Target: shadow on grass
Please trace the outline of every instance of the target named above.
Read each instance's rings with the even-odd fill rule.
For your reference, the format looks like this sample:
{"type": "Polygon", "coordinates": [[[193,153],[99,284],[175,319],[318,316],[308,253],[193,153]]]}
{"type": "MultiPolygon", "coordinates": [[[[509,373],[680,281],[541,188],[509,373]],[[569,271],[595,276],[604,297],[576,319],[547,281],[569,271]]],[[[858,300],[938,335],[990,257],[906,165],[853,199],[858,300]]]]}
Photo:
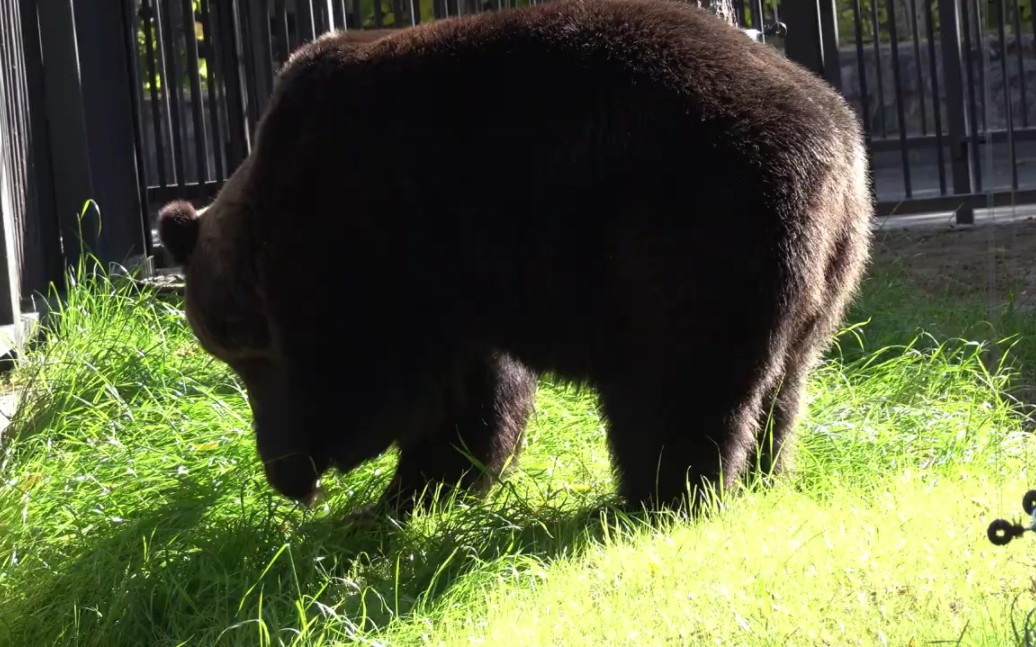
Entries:
{"type": "MultiPolygon", "coordinates": [[[[103,525],[81,522],[73,524],[82,537],[72,548],[46,546],[56,554],[36,557],[54,565],[25,580],[17,597],[4,603],[9,625],[0,629],[17,644],[53,644],[67,640],[79,644],[175,644],[179,641],[228,644],[259,644],[258,635],[301,632],[311,638],[353,639],[385,628],[390,621],[419,609],[428,614],[464,578],[463,592],[479,582],[518,577],[522,560],[549,561],[560,556],[574,556],[633,518],[615,514],[607,501],[579,501],[567,508],[528,509],[522,501],[508,501],[503,505],[453,506],[400,526],[383,519],[376,523],[357,523],[350,517],[359,507],[353,502],[329,502],[331,512],[304,511],[266,492],[256,478],[243,485],[240,498],[212,487],[208,480],[186,478],[163,493],[161,505],[137,511],[135,518],[103,525]]],[[[352,499],[361,499],[370,493],[353,493],[352,499]]],[[[374,478],[370,490],[383,484],[374,478]]]]}
{"type": "Polygon", "coordinates": [[[239,384],[221,364],[203,356],[176,307],[160,304],[147,294],[128,295],[105,284],[71,294],[20,376],[28,397],[12,430],[13,451],[38,462],[31,470],[55,474],[43,484],[24,485],[43,476],[27,472],[11,475],[28,493],[8,492],[6,539],[0,545],[23,557],[0,571],[0,590],[10,591],[0,614],[0,637],[9,636],[13,644],[175,644],[179,642],[270,644],[269,634],[297,634],[348,640],[383,628],[393,619],[433,607],[453,595],[461,579],[463,591],[489,579],[522,577],[521,560],[548,561],[560,555],[571,556],[605,535],[617,520],[608,503],[584,498],[565,503],[547,495],[549,504],[537,509],[505,484],[488,504],[452,506],[440,514],[420,516],[408,525],[355,523],[348,516],[378,494],[365,490],[387,484],[358,472],[341,479],[344,489],[363,481],[362,489],[328,501],[328,509],[302,510],[271,494],[254,464],[236,453],[238,481],[220,474],[190,447],[214,442],[230,430],[207,432],[184,422],[188,407],[166,410],[162,400],[192,401],[190,412],[216,418],[210,410],[230,395],[243,407],[239,384]],[[158,459],[185,462],[191,475],[169,478],[165,470],[180,463],[160,463],[151,474],[126,477],[125,466],[158,459]],[[103,494],[61,484],[80,478],[106,482],[114,501],[103,494]],[[149,449],[155,432],[164,434],[160,453],[149,449]],[[137,488],[138,495],[118,501],[117,490],[137,488]],[[104,509],[132,511],[118,518],[104,509]],[[100,455],[92,442],[107,448],[100,455]]]}

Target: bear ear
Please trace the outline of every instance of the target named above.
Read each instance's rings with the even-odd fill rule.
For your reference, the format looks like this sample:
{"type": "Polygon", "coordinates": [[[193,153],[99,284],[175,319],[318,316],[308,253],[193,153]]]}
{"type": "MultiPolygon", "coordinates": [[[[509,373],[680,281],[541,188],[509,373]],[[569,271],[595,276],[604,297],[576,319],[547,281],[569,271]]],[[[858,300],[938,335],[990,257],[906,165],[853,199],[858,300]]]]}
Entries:
{"type": "Polygon", "coordinates": [[[186,263],[194,249],[198,238],[200,223],[197,212],[189,202],[177,200],[169,203],[160,210],[158,216],[158,234],[163,245],[178,264],[186,263]]]}

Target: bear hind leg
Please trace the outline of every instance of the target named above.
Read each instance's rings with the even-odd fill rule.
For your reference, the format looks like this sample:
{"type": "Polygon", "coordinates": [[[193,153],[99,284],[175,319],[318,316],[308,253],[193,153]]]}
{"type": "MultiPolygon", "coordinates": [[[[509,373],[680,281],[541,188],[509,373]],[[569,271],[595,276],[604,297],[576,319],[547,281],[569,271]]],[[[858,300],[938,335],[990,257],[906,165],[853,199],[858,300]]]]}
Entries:
{"type": "Polygon", "coordinates": [[[729,489],[743,473],[755,434],[760,406],[762,388],[753,374],[710,380],[709,387],[697,382],[699,376],[667,380],[645,379],[643,371],[640,376],[626,382],[604,386],[601,390],[602,407],[609,426],[609,442],[618,477],[620,493],[627,507],[657,511],[665,509],[697,513],[710,495],[707,488],[729,489]]]}
{"type": "Polygon", "coordinates": [[[809,372],[813,364],[812,358],[795,349],[789,353],[783,372],[776,385],[767,392],[761,403],[761,411],[756,440],[749,457],[749,468],[766,480],[783,472],[789,463],[787,442],[800,418],[804,405],[809,372]]]}
{"type": "Polygon", "coordinates": [[[757,440],[750,458],[750,467],[757,470],[765,482],[786,471],[792,461],[788,441],[800,420],[805,407],[806,393],[810,375],[819,364],[825,350],[831,343],[848,309],[848,304],[861,279],[866,238],[859,232],[849,232],[841,237],[827,268],[824,293],[819,310],[800,325],[797,333],[786,353],[782,373],[763,399],[757,440]]]}

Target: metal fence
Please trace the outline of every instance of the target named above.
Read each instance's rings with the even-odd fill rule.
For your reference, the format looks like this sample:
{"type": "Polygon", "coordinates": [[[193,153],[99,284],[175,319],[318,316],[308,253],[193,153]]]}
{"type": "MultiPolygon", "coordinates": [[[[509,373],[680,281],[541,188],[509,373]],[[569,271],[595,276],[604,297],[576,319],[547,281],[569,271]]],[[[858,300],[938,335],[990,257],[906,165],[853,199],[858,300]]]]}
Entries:
{"type": "MultiPolygon", "coordinates": [[[[16,315],[20,295],[43,290],[76,258],[80,230],[89,249],[105,261],[122,261],[154,254],[154,216],[159,206],[174,197],[207,203],[246,154],[279,65],[301,44],[331,29],[391,29],[467,13],[514,8],[534,0],[90,0],[0,0],[0,128],[0,208],[3,214],[0,256],[9,260],[6,271],[0,262],[0,297],[11,284],[13,299],[0,299],[0,326],[16,315]],[[81,225],[76,217],[90,198],[102,207],[103,228],[92,212],[81,225]]],[[[879,209],[883,215],[951,210],[968,223],[974,208],[994,204],[1036,203],[1036,18],[1032,0],[737,0],[734,5],[742,26],[756,28],[778,20],[788,25],[787,37],[767,40],[790,58],[810,67],[842,92],[864,118],[879,209]]]]}
{"type": "MultiPolygon", "coordinates": [[[[0,165],[0,211],[4,219],[0,234],[0,282],[21,284],[23,274],[30,283],[43,271],[39,264],[42,256],[38,247],[47,237],[36,230],[48,223],[37,218],[27,219],[32,204],[37,201],[37,178],[33,177],[36,166],[33,117],[28,108],[31,72],[22,50],[14,46],[32,35],[23,32],[21,13],[16,1],[0,0],[0,32],[9,36],[0,40],[0,69],[5,70],[4,82],[0,84],[0,156],[5,162],[0,165]]],[[[0,320],[10,324],[19,306],[13,300],[13,295],[9,294],[0,301],[0,320]]]]}
{"type": "Polygon", "coordinates": [[[149,201],[154,205],[176,197],[210,199],[247,152],[256,124],[270,92],[274,73],[295,48],[334,28],[382,33],[390,29],[454,15],[519,6],[529,0],[489,0],[481,3],[470,0],[271,0],[252,2],[221,2],[217,0],[127,0],[132,4],[138,43],[137,50],[142,127],[141,134],[149,201]]]}
{"type": "MultiPolygon", "coordinates": [[[[1036,202],[1036,55],[1036,15],[1029,0],[741,0],[734,5],[743,26],[756,28],[778,19],[791,26],[789,38],[771,40],[791,58],[812,67],[843,93],[865,120],[880,215],[953,210],[961,222],[970,222],[975,207],[1036,202]]],[[[390,0],[223,2],[207,0],[136,0],[137,31],[143,35],[137,53],[142,76],[143,149],[149,200],[157,204],[175,196],[209,199],[248,149],[250,137],[269,91],[273,73],[295,47],[328,29],[398,27],[459,14],[528,4],[529,0],[390,0]],[[171,78],[167,93],[159,81],[171,78]]]]}
{"type": "Polygon", "coordinates": [[[959,222],[970,222],[975,207],[1036,204],[1036,56],[1033,46],[1036,35],[1036,17],[1031,0],[838,0],[835,9],[840,34],[838,87],[864,119],[881,215],[956,210],[959,222]]]}

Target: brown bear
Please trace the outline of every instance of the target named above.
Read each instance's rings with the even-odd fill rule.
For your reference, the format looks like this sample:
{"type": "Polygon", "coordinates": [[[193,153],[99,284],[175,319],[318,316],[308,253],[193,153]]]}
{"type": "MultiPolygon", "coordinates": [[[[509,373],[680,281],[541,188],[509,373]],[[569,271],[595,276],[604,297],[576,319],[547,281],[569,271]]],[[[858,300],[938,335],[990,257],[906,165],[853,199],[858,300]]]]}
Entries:
{"type": "Polygon", "coordinates": [[[550,3],[429,23],[362,44],[333,33],[298,49],[280,72],[252,151],[202,217],[186,202],[170,203],[160,214],[160,238],[186,274],[186,313],[204,348],[238,372],[248,391],[261,459],[271,486],[288,497],[308,501],[326,469],[348,470],[398,442],[401,463],[386,499],[404,508],[426,484],[485,486],[513,456],[532,406],[537,374],[548,374],[594,388],[600,399],[621,494],[628,505],[658,509],[698,503],[703,484],[732,485],[754,462],[774,471],[802,406],[806,381],[853,299],[868,259],[873,211],[860,126],[852,108],[820,78],[703,10],[674,0],[556,0],[550,3]]]}

